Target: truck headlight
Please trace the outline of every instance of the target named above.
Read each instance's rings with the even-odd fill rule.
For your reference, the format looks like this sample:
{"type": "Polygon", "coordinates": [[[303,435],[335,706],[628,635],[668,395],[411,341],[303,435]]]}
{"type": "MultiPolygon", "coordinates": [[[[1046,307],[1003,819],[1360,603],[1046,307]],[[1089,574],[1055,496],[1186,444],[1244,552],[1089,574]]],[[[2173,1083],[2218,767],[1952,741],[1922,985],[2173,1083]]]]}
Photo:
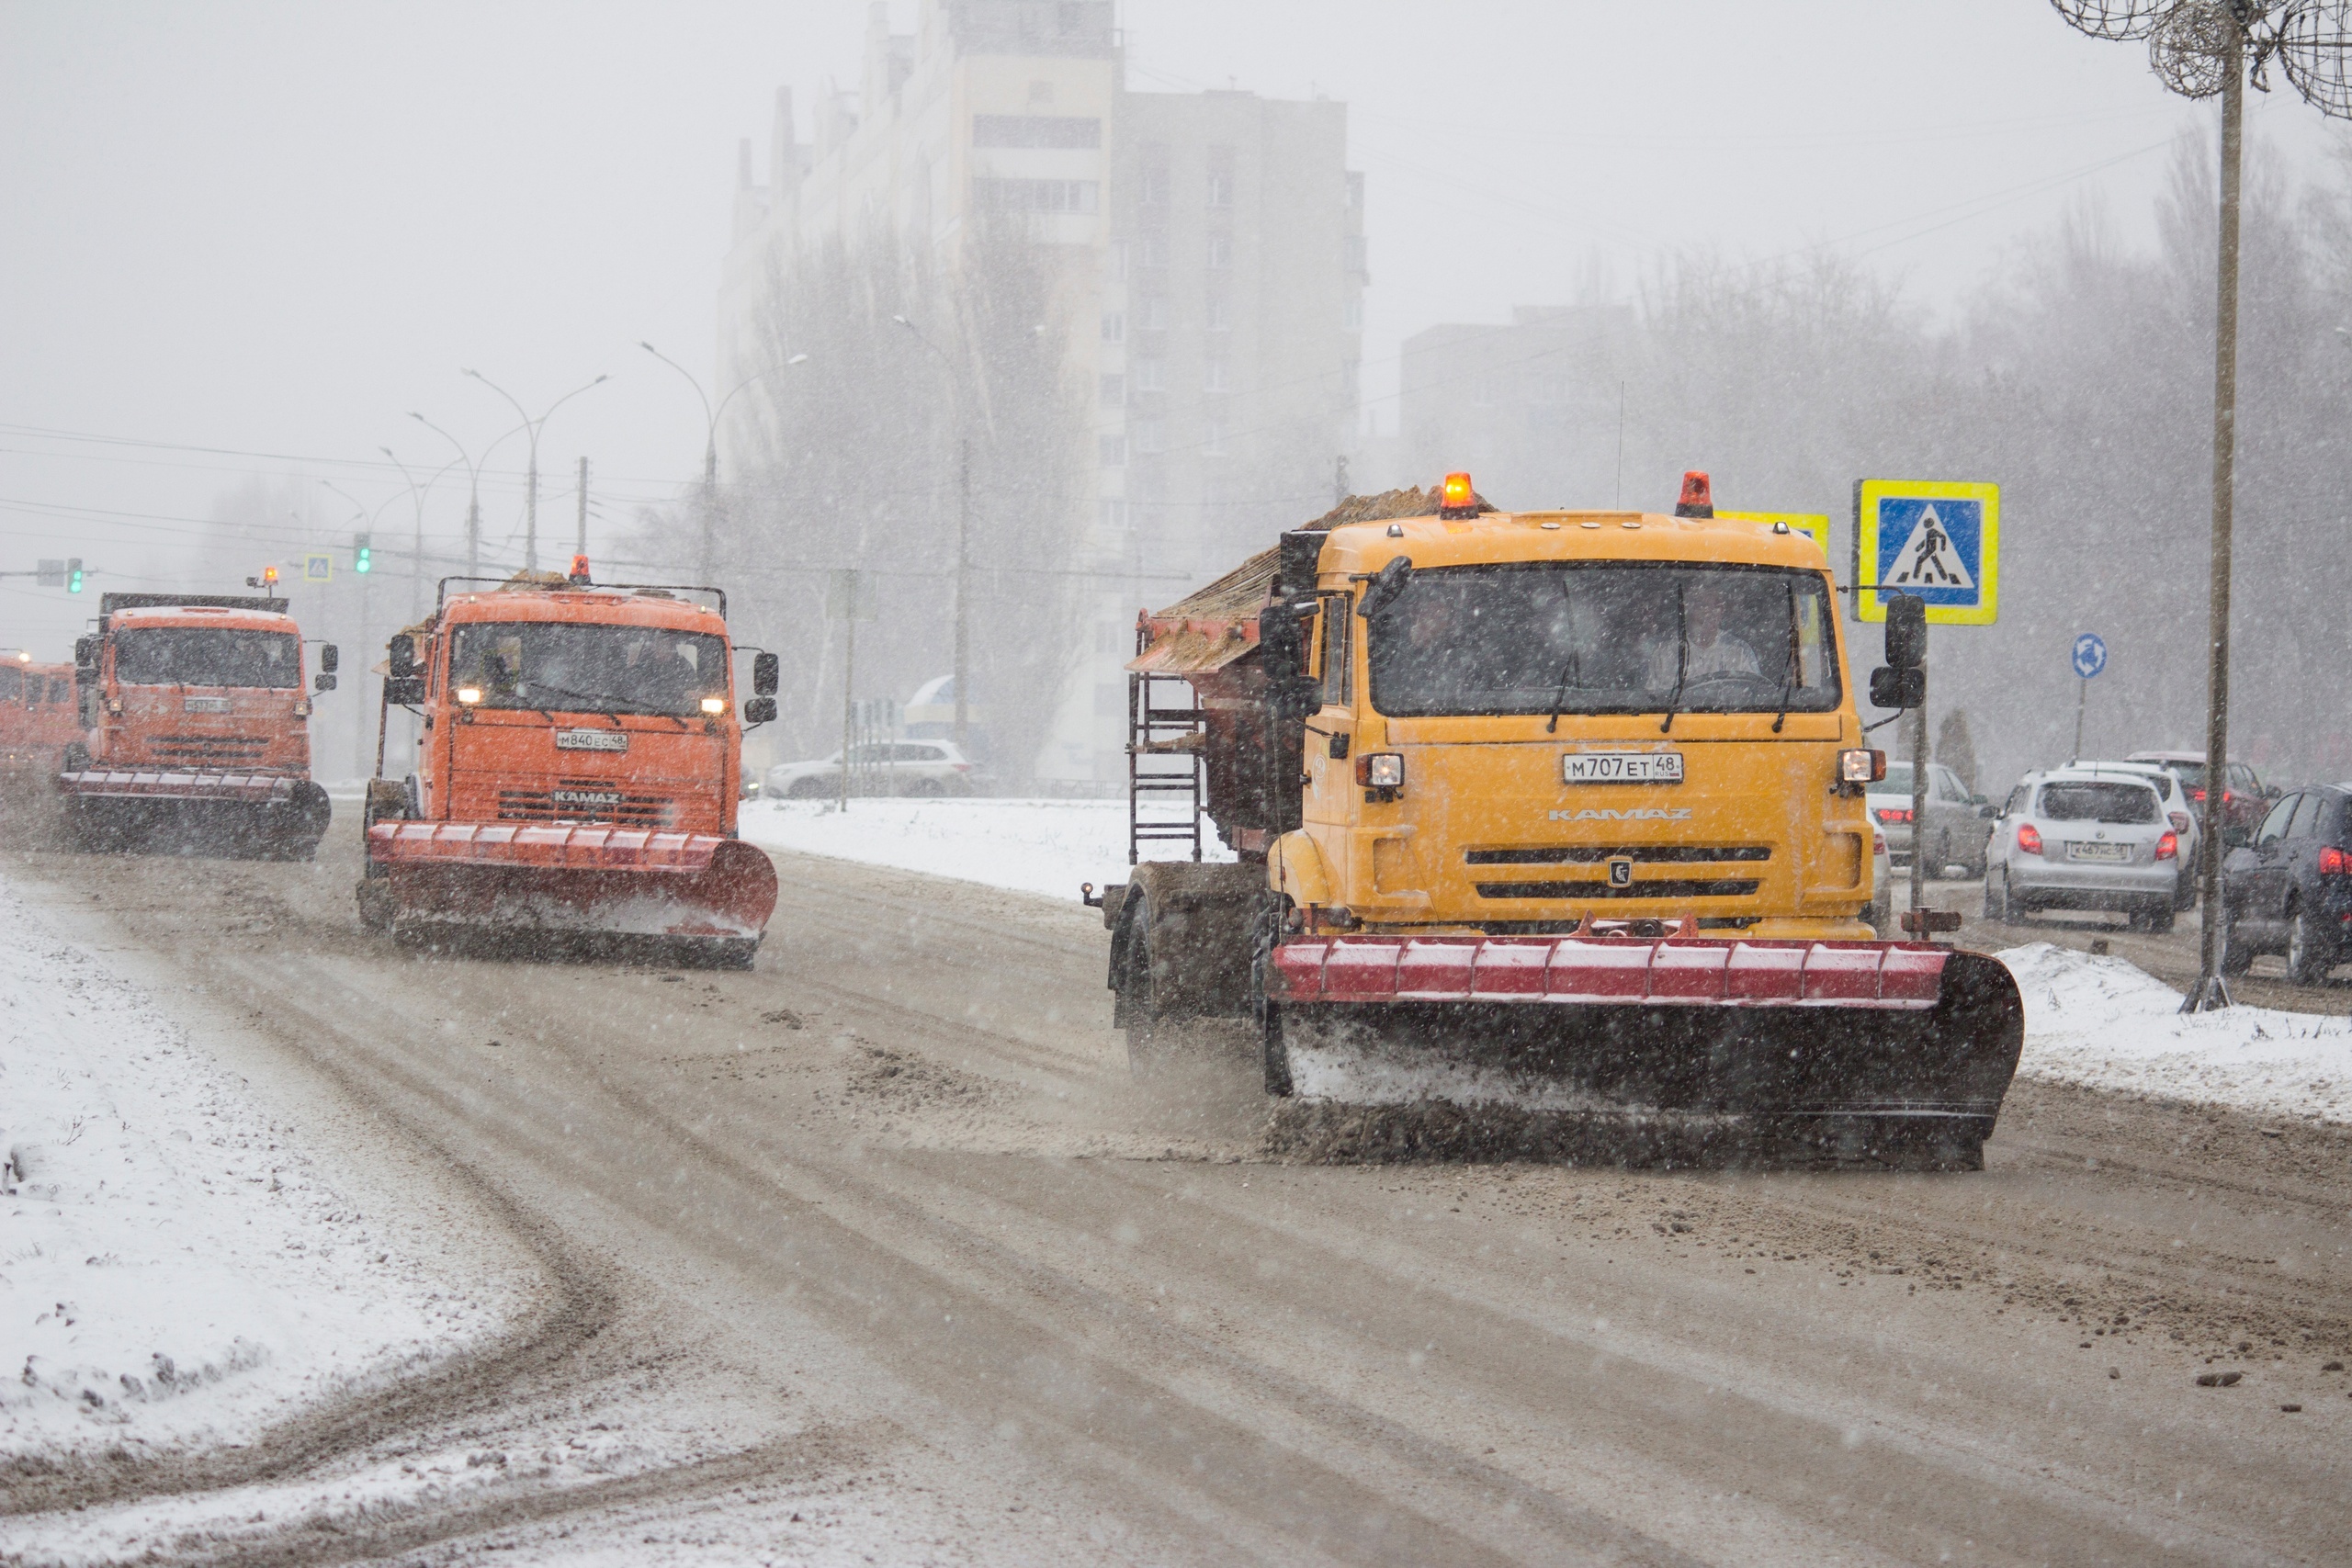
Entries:
{"type": "Polygon", "coordinates": [[[1866,749],[1842,750],[1838,755],[1838,782],[1847,784],[1864,784],[1883,780],[1886,773],[1886,758],[1883,750],[1866,749]]]}
{"type": "Polygon", "coordinates": [[[481,701],[482,693],[480,687],[465,686],[458,689],[457,697],[460,705],[478,705],[481,701]]]}
{"type": "Polygon", "coordinates": [[[1398,753],[1370,753],[1359,757],[1356,765],[1357,783],[1368,787],[1393,789],[1402,788],[1405,779],[1404,759],[1398,753]]]}
{"type": "Polygon", "coordinates": [[[727,703],[723,697],[707,696],[700,699],[701,711],[709,716],[718,716],[726,712],[727,703]]]}

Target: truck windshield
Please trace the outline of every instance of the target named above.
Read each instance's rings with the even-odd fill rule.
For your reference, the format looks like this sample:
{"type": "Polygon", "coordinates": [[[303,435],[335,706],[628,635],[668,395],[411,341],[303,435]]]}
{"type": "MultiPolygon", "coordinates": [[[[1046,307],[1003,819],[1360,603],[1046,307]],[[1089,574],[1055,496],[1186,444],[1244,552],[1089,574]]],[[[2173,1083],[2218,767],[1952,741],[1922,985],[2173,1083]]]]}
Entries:
{"type": "Polygon", "coordinates": [[[1842,695],[1826,583],[1819,573],[1778,569],[1597,562],[1442,568],[1414,571],[1396,598],[1373,619],[1368,652],[1373,705],[1390,716],[1729,712],[1830,712],[1842,695]]]}
{"type": "Polygon", "coordinates": [[[124,684],[291,689],[301,685],[299,639],[291,634],[224,628],[143,627],[122,630],[113,637],[114,679],[124,684]]]}
{"type": "Polygon", "coordinates": [[[480,707],[699,717],[705,697],[726,699],[729,690],[725,639],[718,636],[653,627],[542,622],[463,624],[455,631],[449,672],[451,688],[480,690],[480,707]]]}

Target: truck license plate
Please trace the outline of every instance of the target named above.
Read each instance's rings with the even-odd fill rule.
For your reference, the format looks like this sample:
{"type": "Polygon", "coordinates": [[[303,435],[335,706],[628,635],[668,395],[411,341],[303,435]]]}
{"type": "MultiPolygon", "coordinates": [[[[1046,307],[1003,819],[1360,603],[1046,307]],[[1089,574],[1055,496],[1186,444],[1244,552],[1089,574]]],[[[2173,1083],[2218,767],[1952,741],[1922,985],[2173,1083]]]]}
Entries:
{"type": "Polygon", "coordinates": [[[615,752],[625,752],[628,748],[628,738],[626,731],[594,728],[571,728],[556,730],[555,740],[558,749],[615,752]]]}
{"type": "Polygon", "coordinates": [[[2067,855],[2070,860],[2111,863],[2127,862],[2131,856],[2131,847],[2126,844],[2083,841],[2070,841],[2067,847],[2067,855]]]}
{"type": "Polygon", "coordinates": [[[183,713],[228,713],[231,709],[231,700],[225,697],[186,697],[183,702],[183,713]]]}
{"type": "Polygon", "coordinates": [[[1684,755],[1677,751],[1647,751],[1640,752],[1592,752],[1566,754],[1563,759],[1563,782],[1568,784],[1681,783],[1684,777],[1684,755]]]}

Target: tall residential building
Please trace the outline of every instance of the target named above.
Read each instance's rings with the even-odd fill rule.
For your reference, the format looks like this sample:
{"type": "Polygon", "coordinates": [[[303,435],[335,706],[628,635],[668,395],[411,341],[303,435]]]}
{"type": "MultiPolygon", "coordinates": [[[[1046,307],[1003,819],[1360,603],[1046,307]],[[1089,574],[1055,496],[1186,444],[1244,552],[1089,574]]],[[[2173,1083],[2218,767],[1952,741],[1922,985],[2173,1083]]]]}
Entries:
{"type": "MultiPolygon", "coordinates": [[[[1516,307],[1508,324],[1438,324],[1404,340],[1401,352],[1398,446],[1410,474],[1469,470],[1481,494],[1503,507],[1605,507],[1619,504],[1623,398],[1634,322],[1630,308],[1620,306],[1516,307]]],[[[1632,499],[1655,507],[1654,497],[1632,499]]]]}
{"type": "Polygon", "coordinates": [[[718,381],[729,385],[757,366],[759,318],[778,279],[788,288],[793,260],[829,242],[926,247],[934,266],[954,269],[970,215],[981,207],[1026,213],[1033,239],[1082,252],[1059,299],[1073,378],[1086,392],[1095,479],[1084,504],[1085,570],[1095,586],[1085,652],[1036,771],[1049,779],[1124,778],[1125,680],[1136,609],[1169,601],[1329,503],[1336,463],[1354,441],[1364,254],[1363,176],[1347,171],[1345,105],[1268,100],[1240,90],[1180,95],[1128,92],[1111,0],[920,0],[914,34],[890,33],[886,5],[872,6],[862,86],[817,104],[812,141],[799,141],[790,93],[780,92],[763,186],[745,144],[733,233],[718,300],[718,381]]]}

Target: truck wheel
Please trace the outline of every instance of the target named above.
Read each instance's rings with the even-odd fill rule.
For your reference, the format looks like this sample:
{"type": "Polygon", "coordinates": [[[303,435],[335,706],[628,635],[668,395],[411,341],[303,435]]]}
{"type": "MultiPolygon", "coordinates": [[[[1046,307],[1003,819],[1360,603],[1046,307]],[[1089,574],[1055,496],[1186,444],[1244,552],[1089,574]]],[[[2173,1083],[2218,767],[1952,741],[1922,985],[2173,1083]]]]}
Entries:
{"type": "Polygon", "coordinates": [[[1165,1058],[1165,1051],[1154,1025],[1150,945],[1150,902],[1140,886],[1131,886],[1121,910],[1122,931],[1118,948],[1120,962],[1114,984],[1114,1025],[1125,1033],[1130,1075],[1138,1079],[1149,1077],[1165,1058]]]}
{"type": "Polygon", "coordinates": [[[2297,986],[2316,987],[2325,985],[2328,974],[2339,958],[2335,938],[2305,905],[2296,908],[2290,926],[2287,956],[2288,978],[2297,986]]]}
{"type": "Polygon", "coordinates": [[[69,743],[63,750],[61,769],[64,773],[77,773],[88,771],[91,764],[90,755],[85,743],[77,741],[69,743]]]}
{"type": "Polygon", "coordinates": [[[1259,1030],[1261,1058],[1264,1090],[1271,1098],[1290,1099],[1294,1091],[1281,1009],[1269,998],[1272,949],[1288,898],[1271,899],[1258,920],[1251,968],[1252,990],[1259,1030]]]}
{"type": "Polygon", "coordinates": [[[2255,954],[2250,944],[2240,936],[2235,912],[2228,908],[2225,901],[2221,917],[2222,924],[2220,967],[2224,976],[2244,976],[2249,973],[2255,954]]]}

